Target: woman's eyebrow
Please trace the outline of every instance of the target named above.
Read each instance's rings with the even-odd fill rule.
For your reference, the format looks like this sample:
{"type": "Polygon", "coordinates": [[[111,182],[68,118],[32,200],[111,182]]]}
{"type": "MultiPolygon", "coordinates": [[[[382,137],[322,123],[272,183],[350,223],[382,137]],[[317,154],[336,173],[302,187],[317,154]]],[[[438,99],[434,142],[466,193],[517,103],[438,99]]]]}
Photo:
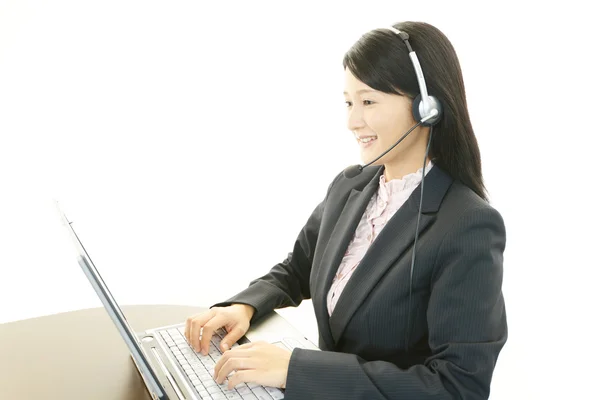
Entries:
{"type": "MultiPolygon", "coordinates": [[[[366,92],[377,93],[376,91],[369,89],[363,89],[359,90],[355,93],[362,93],[366,92]]],[[[345,90],[343,93],[344,95],[348,95],[348,94],[345,90]]]]}

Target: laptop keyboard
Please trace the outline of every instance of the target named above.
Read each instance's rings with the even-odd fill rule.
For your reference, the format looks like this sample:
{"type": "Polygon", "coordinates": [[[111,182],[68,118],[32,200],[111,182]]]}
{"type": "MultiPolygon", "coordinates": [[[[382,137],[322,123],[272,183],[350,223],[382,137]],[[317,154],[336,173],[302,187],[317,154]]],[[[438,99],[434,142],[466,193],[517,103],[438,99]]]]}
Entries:
{"type": "MultiPolygon", "coordinates": [[[[231,390],[227,388],[228,381],[226,380],[220,385],[213,379],[214,367],[223,353],[219,348],[222,338],[226,335],[226,331],[222,328],[216,331],[211,339],[209,353],[205,356],[201,353],[196,353],[184,337],[185,327],[180,327],[161,331],[159,332],[192,385],[196,390],[201,399],[222,400],[278,400],[284,398],[284,394],[280,389],[249,383],[241,383],[231,390]]],[[[236,342],[231,348],[239,347],[236,342]]]]}

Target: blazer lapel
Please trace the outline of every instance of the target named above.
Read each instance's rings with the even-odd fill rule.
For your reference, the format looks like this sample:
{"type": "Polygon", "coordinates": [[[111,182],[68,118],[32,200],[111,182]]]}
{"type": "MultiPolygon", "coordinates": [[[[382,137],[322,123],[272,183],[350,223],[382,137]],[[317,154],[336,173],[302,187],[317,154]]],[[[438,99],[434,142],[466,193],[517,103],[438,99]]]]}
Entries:
{"type": "Polygon", "coordinates": [[[313,296],[313,303],[319,325],[321,336],[328,349],[334,349],[334,344],[329,325],[329,314],[327,308],[327,293],[331,287],[333,278],[338,269],[344,254],[353,236],[370,199],[378,188],[378,181],[384,167],[381,167],[375,175],[362,190],[354,188],[350,192],[343,209],[331,234],[320,261],[316,279],[315,296],[313,296]]]}
{"type": "MultiPolygon", "coordinates": [[[[330,333],[334,343],[338,342],[352,316],[395,261],[407,251],[411,251],[414,240],[421,187],[420,184],[411,194],[406,202],[386,224],[355,270],[341,294],[334,310],[329,321],[330,333]]],[[[332,282],[333,277],[339,266],[343,255],[371,196],[377,187],[370,188],[355,196],[356,200],[349,199],[334,233],[340,235],[339,239],[333,236],[326,252],[323,260],[326,272],[320,297],[325,299],[332,282]]],[[[435,215],[444,196],[452,181],[448,175],[435,166],[426,176],[422,213],[419,223],[419,235],[434,221],[435,215]]],[[[374,181],[378,182],[378,173],[374,181]]],[[[406,278],[410,276],[408,268],[406,278]]]]}

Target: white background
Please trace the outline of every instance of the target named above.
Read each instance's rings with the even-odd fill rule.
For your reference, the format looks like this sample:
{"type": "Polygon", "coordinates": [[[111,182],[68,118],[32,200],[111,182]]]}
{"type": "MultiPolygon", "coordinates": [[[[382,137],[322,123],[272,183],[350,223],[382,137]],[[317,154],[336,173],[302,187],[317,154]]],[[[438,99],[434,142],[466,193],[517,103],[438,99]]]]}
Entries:
{"type": "MultiPolygon", "coordinates": [[[[53,199],[60,200],[116,299],[122,304],[180,304],[209,306],[236,293],[284,259],[314,206],[321,200],[331,179],[344,167],[360,162],[358,149],[345,124],[342,55],[366,31],[403,20],[423,20],[440,28],[452,41],[461,61],[471,115],[482,154],[484,176],[493,204],[503,215],[507,229],[504,288],[510,337],[499,359],[493,381],[492,399],[592,398],[596,392],[598,349],[598,279],[597,152],[598,37],[594,13],[575,0],[551,6],[546,2],[339,2],[264,2],[50,1],[1,1],[0,6],[0,323],[101,305],[75,261],[74,252],[53,209],[53,199]]],[[[307,300],[298,308],[280,311],[316,342],[317,331],[311,302],[307,300]]]]}

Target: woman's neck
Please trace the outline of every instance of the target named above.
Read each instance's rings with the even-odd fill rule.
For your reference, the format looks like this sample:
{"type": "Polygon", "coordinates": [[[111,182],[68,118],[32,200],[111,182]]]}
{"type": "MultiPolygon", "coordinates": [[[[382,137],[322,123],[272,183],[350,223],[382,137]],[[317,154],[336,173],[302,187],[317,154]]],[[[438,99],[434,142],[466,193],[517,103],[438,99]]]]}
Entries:
{"type": "MultiPolygon", "coordinates": [[[[419,169],[423,168],[423,160],[421,159],[420,161],[416,160],[414,161],[388,164],[384,164],[384,169],[385,181],[388,182],[394,179],[400,179],[409,174],[417,172],[419,169]]],[[[431,160],[428,156],[425,165],[428,165],[431,160]]]]}

